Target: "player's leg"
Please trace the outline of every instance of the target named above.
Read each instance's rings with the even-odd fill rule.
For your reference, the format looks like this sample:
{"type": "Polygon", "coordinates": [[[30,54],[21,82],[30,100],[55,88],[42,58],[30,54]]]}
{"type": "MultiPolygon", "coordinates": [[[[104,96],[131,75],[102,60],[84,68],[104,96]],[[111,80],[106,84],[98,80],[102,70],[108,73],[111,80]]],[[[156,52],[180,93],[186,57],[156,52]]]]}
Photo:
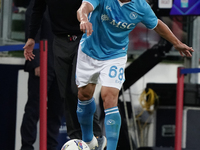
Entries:
{"type": "Polygon", "coordinates": [[[94,123],[93,119],[97,116],[94,116],[96,111],[95,112],[96,108],[95,100],[93,96],[94,90],[96,85],[91,83],[83,87],[79,88],[79,98],[77,108],[77,114],[79,122],[81,126],[82,132],[82,139],[89,145],[90,149],[99,150],[103,150],[105,147],[107,143],[105,136],[101,136],[95,137],[94,136],[93,130],[95,133],[94,126],[93,122],[94,123]]]}
{"type": "Polygon", "coordinates": [[[76,83],[79,89],[78,92],[78,99],[77,114],[79,122],[81,126],[82,132],[82,139],[89,145],[90,149],[92,149],[96,146],[98,146],[98,144],[97,140],[94,136],[93,131],[93,118],[94,113],[96,110],[96,105],[93,96],[99,73],[98,67],[93,66],[92,64],[93,59],[85,54],[81,51],[81,45],[79,48],[77,63],[76,70],[76,83]]]}
{"type": "Polygon", "coordinates": [[[119,90],[115,88],[109,87],[104,87],[103,85],[101,92],[101,94],[103,101],[105,116],[104,125],[105,123],[105,129],[107,141],[107,150],[116,150],[117,147],[120,130],[121,124],[121,118],[117,105],[118,100],[118,96],[119,90]]]}
{"type": "Polygon", "coordinates": [[[95,101],[93,95],[95,87],[95,84],[89,84],[87,85],[79,88],[78,97],[77,114],[79,122],[81,126],[82,133],[82,137],[83,141],[88,142],[90,142],[92,139],[94,135],[93,132],[93,120],[94,114],[96,110],[96,106],[95,101]]]}
{"type": "Polygon", "coordinates": [[[101,71],[100,76],[100,80],[102,84],[101,95],[103,102],[105,114],[105,118],[104,122],[105,126],[105,130],[107,139],[107,150],[116,150],[117,147],[120,130],[121,122],[121,118],[117,105],[118,101],[118,97],[119,91],[125,79],[124,74],[124,70],[127,59],[126,55],[125,57],[118,58],[110,60],[104,61],[102,65],[105,66],[101,71]]]}

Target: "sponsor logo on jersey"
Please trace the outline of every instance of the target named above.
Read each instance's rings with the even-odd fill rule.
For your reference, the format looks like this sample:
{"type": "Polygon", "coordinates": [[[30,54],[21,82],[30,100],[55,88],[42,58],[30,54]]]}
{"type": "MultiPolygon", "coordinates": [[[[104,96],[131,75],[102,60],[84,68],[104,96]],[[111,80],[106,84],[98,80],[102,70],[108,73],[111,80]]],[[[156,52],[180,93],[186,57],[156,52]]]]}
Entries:
{"type": "Polygon", "coordinates": [[[119,22],[121,21],[117,22],[117,21],[113,19],[110,23],[109,21],[109,23],[118,28],[125,29],[130,29],[134,27],[136,25],[134,23],[130,23],[130,24],[126,22],[119,22]]]}

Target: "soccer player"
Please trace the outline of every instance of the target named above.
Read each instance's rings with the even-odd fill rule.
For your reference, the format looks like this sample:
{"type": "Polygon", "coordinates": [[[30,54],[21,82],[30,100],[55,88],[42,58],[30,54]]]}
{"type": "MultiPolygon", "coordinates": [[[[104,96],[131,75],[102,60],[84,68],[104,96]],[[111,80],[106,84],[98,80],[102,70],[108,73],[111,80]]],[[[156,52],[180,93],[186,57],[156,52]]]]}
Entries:
{"type": "Polygon", "coordinates": [[[95,111],[95,102],[93,96],[96,84],[100,82],[102,86],[101,91],[101,96],[103,100],[103,104],[105,113],[105,121],[104,121],[107,140],[107,150],[116,150],[118,141],[121,122],[119,111],[117,105],[119,91],[125,79],[124,76],[124,71],[127,59],[127,52],[129,40],[129,34],[140,21],[149,29],[155,30],[158,34],[173,44],[174,47],[180,52],[181,56],[191,57],[191,54],[194,50],[181,42],[162,21],[158,19],[147,2],[144,0],[83,0],[82,4],[77,12],[77,17],[80,23],[80,29],[85,33],[83,36],[79,45],[76,73],[76,81],[78,88],[78,99],[77,113],[78,119],[81,125],[82,133],[82,139],[88,144],[91,149],[97,144],[97,141],[93,134],[92,127],[93,114],[95,111]]]}

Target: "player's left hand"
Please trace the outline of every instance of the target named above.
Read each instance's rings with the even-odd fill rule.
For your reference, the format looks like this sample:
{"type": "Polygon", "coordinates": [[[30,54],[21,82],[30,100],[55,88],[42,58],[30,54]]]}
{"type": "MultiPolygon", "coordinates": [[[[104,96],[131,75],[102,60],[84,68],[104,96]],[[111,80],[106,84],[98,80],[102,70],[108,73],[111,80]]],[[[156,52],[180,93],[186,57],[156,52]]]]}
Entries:
{"type": "Polygon", "coordinates": [[[178,50],[181,56],[185,56],[184,55],[188,57],[192,57],[192,56],[191,52],[195,52],[194,51],[192,47],[188,47],[186,44],[180,43],[176,45],[174,45],[174,46],[176,50],[178,50]]]}

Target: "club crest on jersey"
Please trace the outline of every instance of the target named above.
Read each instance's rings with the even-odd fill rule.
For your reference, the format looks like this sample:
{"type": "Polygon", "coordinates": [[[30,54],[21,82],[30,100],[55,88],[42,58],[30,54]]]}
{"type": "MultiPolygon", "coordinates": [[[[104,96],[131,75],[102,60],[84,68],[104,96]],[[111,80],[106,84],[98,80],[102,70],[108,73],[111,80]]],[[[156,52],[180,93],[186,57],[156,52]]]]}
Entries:
{"type": "Polygon", "coordinates": [[[131,13],[129,14],[131,15],[129,15],[131,19],[136,19],[138,15],[137,13],[133,12],[131,13]]]}

